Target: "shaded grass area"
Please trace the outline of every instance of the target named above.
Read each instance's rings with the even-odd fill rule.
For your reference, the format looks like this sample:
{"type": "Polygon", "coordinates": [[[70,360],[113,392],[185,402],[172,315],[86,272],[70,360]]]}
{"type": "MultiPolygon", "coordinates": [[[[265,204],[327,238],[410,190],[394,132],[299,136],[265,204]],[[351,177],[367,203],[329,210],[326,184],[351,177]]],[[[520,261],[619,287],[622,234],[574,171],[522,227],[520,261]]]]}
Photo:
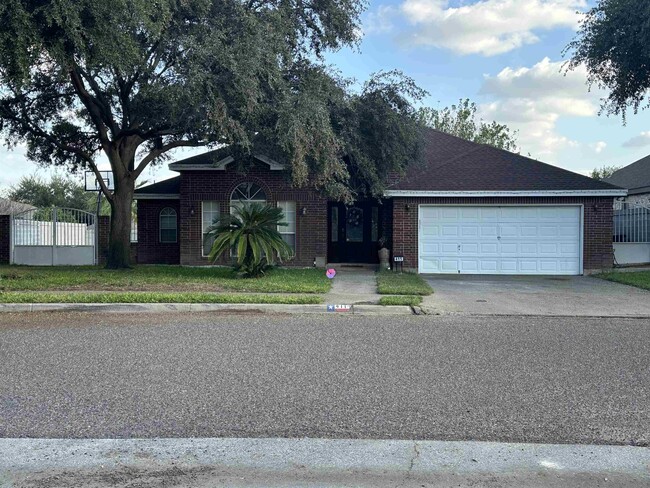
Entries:
{"type": "Polygon", "coordinates": [[[598,277],[606,280],[629,285],[648,290],[650,290],[650,271],[628,272],[618,272],[615,271],[596,275],[598,277]]]}
{"type": "Polygon", "coordinates": [[[77,292],[56,293],[46,292],[2,292],[0,296],[0,303],[228,303],[251,304],[319,304],[323,301],[321,297],[314,295],[282,294],[240,294],[232,293],[224,294],[193,292],[179,293],[153,292],[99,292],[95,293],[77,292]]]}
{"type": "Polygon", "coordinates": [[[406,295],[401,295],[399,296],[385,296],[380,298],[379,304],[385,306],[397,306],[401,305],[410,306],[416,306],[421,304],[423,300],[422,296],[406,295]]]}
{"type": "Polygon", "coordinates": [[[377,289],[379,294],[394,295],[419,295],[424,296],[432,294],[433,291],[429,284],[418,275],[411,273],[397,273],[389,271],[377,272],[377,289]]]}
{"type": "Polygon", "coordinates": [[[276,268],[271,270],[261,278],[249,279],[240,278],[231,268],[223,267],[140,266],[126,270],[108,270],[98,267],[87,266],[81,267],[46,267],[0,266],[0,290],[9,291],[83,290],[104,291],[208,291],[213,292],[228,291],[272,293],[327,293],[331,286],[323,271],[318,269],[298,269],[276,268]]]}

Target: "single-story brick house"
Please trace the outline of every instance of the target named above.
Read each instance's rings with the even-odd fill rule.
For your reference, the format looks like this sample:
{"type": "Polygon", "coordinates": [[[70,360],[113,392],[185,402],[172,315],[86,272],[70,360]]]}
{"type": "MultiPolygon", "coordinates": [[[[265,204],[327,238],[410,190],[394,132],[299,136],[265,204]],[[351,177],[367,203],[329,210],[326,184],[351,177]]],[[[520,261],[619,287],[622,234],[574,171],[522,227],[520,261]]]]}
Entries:
{"type": "Polygon", "coordinates": [[[283,207],[289,226],[281,228],[285,239],[295,250],[295,258],[287,265],[310,266],[331,263],[377,263],[377,240],[384,236],[393,256],[403,256],[405,268],[427,273],[579,275],[592,270],[611,268],[613,263],[612,226],[613,198],[625,196],[626,192],[617,187],[519,155],[429,130],[422,164],[412,165],[404,176],[391,181],[383,198],[363,200],[349,206],[333,201],[308,188],[293,188],[284,165],[261,154],[256,154],[254,167],[244,172],[238,171],[235,159],[220,149],[170,164],[169,168],[180,173],[177,177],[140,188],[136,192],[138,219],[138,262],[192,265],[207,265],[208,246],[204,242],[204,232],[216,217],[230,211],[232,205],[242,201],[258,201],[283,207]]]}

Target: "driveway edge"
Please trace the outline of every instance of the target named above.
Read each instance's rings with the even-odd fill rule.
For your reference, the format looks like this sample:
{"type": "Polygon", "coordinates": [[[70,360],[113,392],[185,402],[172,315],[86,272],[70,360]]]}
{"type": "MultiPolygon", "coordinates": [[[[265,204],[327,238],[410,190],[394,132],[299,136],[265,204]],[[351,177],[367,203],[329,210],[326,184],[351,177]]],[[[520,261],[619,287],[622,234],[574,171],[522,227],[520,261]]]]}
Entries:
{"type": "Polygon", "coordinates": [[[310,305],[270,304],[250,304],[176,303],[69,303],[1,303],[0,308],[0,313],[8,313],[64,311],[92,312],[97,313],[138,313],[193,312],[234,312],[295,314],[317,314],[348,315],[412,315],[413,311],[409,306],[354,305],[350,312],[328,312],[326,304],[310,305]]]}

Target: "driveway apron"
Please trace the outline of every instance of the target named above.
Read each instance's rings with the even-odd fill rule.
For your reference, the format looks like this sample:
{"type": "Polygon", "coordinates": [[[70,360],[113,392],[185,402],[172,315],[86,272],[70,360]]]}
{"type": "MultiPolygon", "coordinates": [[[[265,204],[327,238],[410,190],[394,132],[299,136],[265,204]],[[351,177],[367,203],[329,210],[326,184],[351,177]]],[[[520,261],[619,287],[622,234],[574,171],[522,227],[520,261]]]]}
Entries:
{"type": "Polygon", "coordinates": [[[650,317],[650,292],[640,289],[587,276],[564,277],[558,276],[520,276],[430,275],[426,278],[435,291],[434,295],[425,298],[423,306],[436,313],[455,313],[475,315],[532,315],[582,317],[650,317]]]}

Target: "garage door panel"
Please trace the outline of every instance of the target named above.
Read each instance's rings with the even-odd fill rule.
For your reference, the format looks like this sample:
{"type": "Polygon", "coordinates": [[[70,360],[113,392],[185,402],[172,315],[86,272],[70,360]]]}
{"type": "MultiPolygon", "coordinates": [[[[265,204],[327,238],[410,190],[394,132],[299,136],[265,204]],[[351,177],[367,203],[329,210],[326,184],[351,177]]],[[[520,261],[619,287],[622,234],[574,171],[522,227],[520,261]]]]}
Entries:
{"type": "Polygon", "coordinates": [[[428,207],[420,209],[420,273],[512,274],[580,274],[581,246],[581,228],[580,207],[428,207]]]}
{"type": "Polygon", "coordinates": [[[455,273],[457,272],[459,268],[457,259],[443,258],[440,262],[440,267],[443,272],[451,272],[455,273]]]}
{"type": "Polygon", "coordinates": [[[482,259],[480,261],[480,270],[482,274],[495,274],[498,270],[498,260],[482,259]]]}
{"type": "Polygon", "coordinates": [[[461,235],[464,237],[478,237],[479,235],[479,227],[475,225],[465,225],[461,226],[461,235]]]}
{"type": "Polygon", "coordinates": [[[498,243],[495,242],[491,243],[481,242],[479,251],[481,255],[485,256],[486,255],[494,255],[498,254],[499,250],[499,248],[498,243]]]}
{"type": "Polygon", "coordinates": [[[480,233],[481,237],[496,237],[498,234],[498,227],[495,225],[482,225],[480,233]]]}
{"type": "Polygon", "coordinates": [[[477,273],[479,270],[479,260],[475,258],[473,259],[461,259],[459,268],[461,272],[466,273],[477,273]]]}

